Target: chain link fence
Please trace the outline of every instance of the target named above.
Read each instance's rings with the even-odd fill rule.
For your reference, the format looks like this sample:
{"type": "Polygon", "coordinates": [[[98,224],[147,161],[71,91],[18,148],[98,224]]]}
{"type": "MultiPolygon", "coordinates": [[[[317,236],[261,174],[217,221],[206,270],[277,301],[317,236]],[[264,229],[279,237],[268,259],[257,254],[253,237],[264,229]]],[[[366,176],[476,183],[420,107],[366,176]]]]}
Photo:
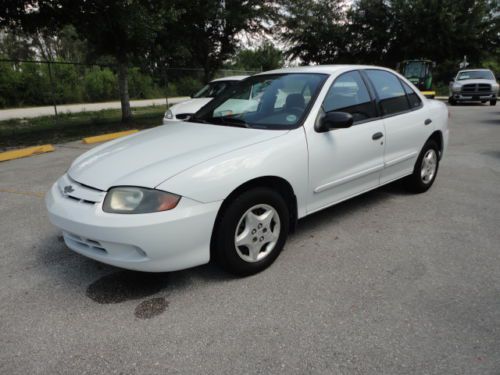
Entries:
{"type": "MultiPolygon", "coordinates": [[[[117,70],[115,65],[99,64],[88,64],[73,62],[0,59],[0,109],[40,106],[53,106],[56,117],[59,105],[67,104],[103,102],[112,101],[119,101],[117,70]]],[[[205,83],[205,71],[201,68],[175,67],[162,68],[153,73],[146,72],[138,67],[130,67],[128,73],[130,99],[148,99],[169,98],[181,96],[189,96],[201,88],[205,83]]],[[[216,72],[213,78],[237,75],[253,75],[257,71],[231,70],[222,69],[216,72]]]]}

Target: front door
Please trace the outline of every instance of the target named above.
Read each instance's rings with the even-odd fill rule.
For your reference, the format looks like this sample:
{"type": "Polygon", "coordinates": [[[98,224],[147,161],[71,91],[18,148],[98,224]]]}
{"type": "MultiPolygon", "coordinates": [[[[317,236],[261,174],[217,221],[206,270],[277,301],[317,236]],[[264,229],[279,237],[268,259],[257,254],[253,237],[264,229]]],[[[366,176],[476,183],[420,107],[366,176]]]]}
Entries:
{"type": "Polygon", "coordinates": [[[378,118],[374,99],[370,94],[363,79],[358,71],[351,71],[342,74],[334,80],[324,99],[318,117],[327,112],[336,111],[351,113],[354,119],[354,124],[350,128],[342,129],[334,129],[325,133],[317,133],[312,126],[306,127],[306,132],[309,154],[309,188],[308,213],[313,212],[379,186],[380,174],[384,165],[385,129],[383,120],[378,118]]]}

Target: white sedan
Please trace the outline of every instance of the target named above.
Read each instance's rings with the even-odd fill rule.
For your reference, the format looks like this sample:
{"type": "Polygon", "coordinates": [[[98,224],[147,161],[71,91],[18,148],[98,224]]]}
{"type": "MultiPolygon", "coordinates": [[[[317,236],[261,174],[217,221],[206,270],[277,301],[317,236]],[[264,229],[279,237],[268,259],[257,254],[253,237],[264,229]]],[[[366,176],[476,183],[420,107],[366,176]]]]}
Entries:
{"type": "Polygon", "coordinates": [[[206,104],[210,102],[213,98],[222,93],[227,89],[237,84],[242,80],[249,76],[232,76],[216,79],[210,82],[197,92],[189,99],[180,103],[171,106],[164,114],[163,124],[167,124],[173,122],[186,120],[200,109],[206,104]]]}
{"type": "Polygon", "coordinates": [[[143,271],[172,271],[201,265],[213,259],[236,274],[246,275],[262,271],[277,258],[298,219],[403,177],[409,189],[418,193],[428,190],[435,180],[439,164],[448,143],[448,111],[443,103],[425,98],[409,81],[392,70],[370,66],[341,65],[291,68],[262,73],[245,80],[205,106],[187,122],[161,126],[101,145],[81,155],[52,187],[45,198],[50,220],[61,229],[67,246],[80,254],[114,266],[143,271]],[[250,99],[251,91],[260,92],[250,99]]]}

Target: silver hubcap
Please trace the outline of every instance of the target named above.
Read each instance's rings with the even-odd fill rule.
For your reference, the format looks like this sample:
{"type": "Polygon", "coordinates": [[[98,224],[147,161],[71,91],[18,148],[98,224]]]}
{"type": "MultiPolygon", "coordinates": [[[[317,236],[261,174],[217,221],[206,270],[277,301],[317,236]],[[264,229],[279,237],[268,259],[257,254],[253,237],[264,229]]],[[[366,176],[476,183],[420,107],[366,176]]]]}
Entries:
{"type": "Polygon", "coordinates": [[[425,154],[422,161],[421,174],[421,178],[424,183],[427,184],[431,182],[435,175],[437,167],[437,155],[434,149],[429,149],[425,154]]]}
{"type": "Polygon", "coordinates": [[[235,239],[235,244],[236,250],[241,259],[247,262],[256,262],[261,260],[268,256],[275,247],[280,235],[280,219],[276,210],[271,206],[264,204],[260,204],[254,206],[245,212],[239,221],[236,228],[235,239]]]}

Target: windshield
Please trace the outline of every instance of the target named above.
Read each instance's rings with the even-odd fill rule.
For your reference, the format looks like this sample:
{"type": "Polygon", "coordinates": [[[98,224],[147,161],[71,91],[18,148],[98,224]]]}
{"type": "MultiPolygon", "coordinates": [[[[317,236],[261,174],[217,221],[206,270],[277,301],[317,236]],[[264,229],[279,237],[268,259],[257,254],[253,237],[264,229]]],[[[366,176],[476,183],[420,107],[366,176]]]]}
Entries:
{"type": "Polygon", "coordinates": [[[408,78],[419,78],[423,76],[424,74],[424,63],[422,62],[410,62],[406,64],[404,68],[403,75],[408,78]]]}
{"type": "Polygon", "coordinates": [[[232,126],[273,129],[289,129],[298,126],[308,113],[314,99],[328,76],[324,74],[292,73],[288,74],[262,75],[252,77],[229,89],[222,95],[204,107],[193,116],[190,121],[232,126]]]}
{"type": "Polygon", "coordinates": [[[206,85],[200,90],[191,97],[195,98],[213,98],[221,93],[228,87],[235,84],[236,81],[219,81],[217,82],[211,82],[206,85]]]}
{"type": "Polygon", "coordinates": [[[464,71],[459,73],[457,79],[458,80],[477,79],[481,79],[494,80],[494,76],[492,72],[488,70],[482,70],[480,71],[464,71]]]}

